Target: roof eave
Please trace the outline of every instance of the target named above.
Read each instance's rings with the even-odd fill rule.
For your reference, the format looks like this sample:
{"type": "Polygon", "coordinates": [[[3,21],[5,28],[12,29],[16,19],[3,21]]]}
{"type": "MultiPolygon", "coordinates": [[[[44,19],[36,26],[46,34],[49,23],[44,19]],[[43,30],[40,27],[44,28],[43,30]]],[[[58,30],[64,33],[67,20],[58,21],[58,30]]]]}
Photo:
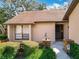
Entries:
{"type": "Polygon", "coordinates": [[[79,1],[79,0],[73,0],[70,5],[65,15],[64,16],[63,20],[68,20],[69,18],[69,17],[75,8],[79,1]]]}

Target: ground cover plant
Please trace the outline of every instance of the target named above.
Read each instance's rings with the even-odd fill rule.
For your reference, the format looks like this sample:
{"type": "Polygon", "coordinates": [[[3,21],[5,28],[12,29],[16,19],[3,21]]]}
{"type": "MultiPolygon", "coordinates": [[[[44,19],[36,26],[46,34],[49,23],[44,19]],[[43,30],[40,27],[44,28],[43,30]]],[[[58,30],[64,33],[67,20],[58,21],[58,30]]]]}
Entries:
{"type": "Polygon", "coordinates": [[[79,45],[73,42],[73,43],[70,44],[70,48],[69,55],[70,55],[72,59],[79,59],[79,45]]]}

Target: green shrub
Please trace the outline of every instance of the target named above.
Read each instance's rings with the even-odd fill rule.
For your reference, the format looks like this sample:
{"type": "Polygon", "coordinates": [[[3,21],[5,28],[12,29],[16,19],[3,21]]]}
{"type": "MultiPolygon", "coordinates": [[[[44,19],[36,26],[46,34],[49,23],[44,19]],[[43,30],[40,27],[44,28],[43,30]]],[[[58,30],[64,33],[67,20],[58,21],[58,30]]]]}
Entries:
{"type": "Polygon", "coordinates": [[[4,49],[4,50],[0,59],[14,59],[15,55],[14,57],[14,48],[9,46],[6,46],[4,49]]]}
{"type": "Polygon", "coordinates": [[[70,56],[74,59],[79,59],[79,45],[75,43],[71,43],[70,46],[70,56]]]}
{"type": "Polygon", "coordinates": [[[55,54],[51,48],[45,48],[44,47],[43,52],[39,59],[56,59],[56,58],[55,54]]]}
{"type": "Polygon", "coordinates": [[[7,39],[7,35],[1,34],[0,35],[0,40],[6,40],[7,39]]]}
{"type": "Polygon", "coordinates": [[[5,43],[0,43],[0,59],[15,59],[16,54],[19,46],[19,43],[17,42],[3,42],[5,43]]]}
{"type": "Polygon", "coordinates": [[[4,51],[4,47],[0,47],[0,59],[2,55],[2,54],[4,51]]]}
{"type": "Polygon", "coordinates": [[[56,59],[55,52],[54,54],[53,49],[49,48],[40,48],[40,49],[36,47],[37,48],[32,48],[28,47],[27,49],[27,46],[24,46],[25,58],[26,59],[56,59]]]}

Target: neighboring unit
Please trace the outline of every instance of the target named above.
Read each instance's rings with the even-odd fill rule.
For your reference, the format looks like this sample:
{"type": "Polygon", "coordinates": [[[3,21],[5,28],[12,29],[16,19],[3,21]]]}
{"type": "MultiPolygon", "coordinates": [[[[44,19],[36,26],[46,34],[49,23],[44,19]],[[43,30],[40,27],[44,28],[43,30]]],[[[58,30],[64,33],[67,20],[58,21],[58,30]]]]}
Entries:
{"type": "Polygon", "coordinates": [[[69,37],[68,32],[68,21],[63,20],[63,18],[65,14],[65,10],[58,9],[60,10],[52,9],[54,10],[49,10],[35,11],[27,11],[23,12],[9,20],[4,24],[7,24],[8,35],[8,39],[11,41],[18,40],[25,40],[23,39],[27,40],[40,41],[45,38],[45,33],[47,33],[47,38],[51,40],[52,41],[62,41],[64,39],[68,39],[68,35],[69,37]]]}

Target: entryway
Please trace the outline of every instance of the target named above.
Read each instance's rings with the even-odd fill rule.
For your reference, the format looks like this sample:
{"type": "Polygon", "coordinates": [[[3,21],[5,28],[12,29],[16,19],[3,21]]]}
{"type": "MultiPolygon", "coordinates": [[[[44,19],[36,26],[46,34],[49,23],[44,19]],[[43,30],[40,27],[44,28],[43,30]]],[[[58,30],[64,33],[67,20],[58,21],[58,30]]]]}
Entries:
{"type": "Polygon", "coordinates": [[[52,44],[51,47],[54,51],[56,54],[57,59],[70,59],[70,58],[64,50],[63,49],[64,47],[63,44],[64,46],[63,42],[56,42],[52,44]]]}
{"type": "Polygon", "coordinates": [[[62,41],[64,37],[64,25],[62,24],[55,24],[55,37],[56,41],[62,41]]]}

